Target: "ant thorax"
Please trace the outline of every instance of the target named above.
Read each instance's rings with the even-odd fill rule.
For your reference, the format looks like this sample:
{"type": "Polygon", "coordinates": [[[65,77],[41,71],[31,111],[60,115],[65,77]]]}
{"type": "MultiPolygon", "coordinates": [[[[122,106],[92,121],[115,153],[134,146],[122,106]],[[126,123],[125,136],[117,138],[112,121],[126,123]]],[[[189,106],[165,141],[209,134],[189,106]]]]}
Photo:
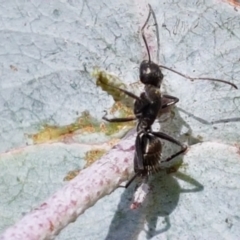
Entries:
{"type": "Polygon", "coordinates": [[[140,95],[140,99],[137,99],[134,104],[134,113],[139,122],[138,127],[139,129],[143,129],[145,130],[149,128],[154,122],[162,106],[162,101],[160,89],[152,85],[148,84],[147,83],[144,87],[144,91],[140,95]]]}

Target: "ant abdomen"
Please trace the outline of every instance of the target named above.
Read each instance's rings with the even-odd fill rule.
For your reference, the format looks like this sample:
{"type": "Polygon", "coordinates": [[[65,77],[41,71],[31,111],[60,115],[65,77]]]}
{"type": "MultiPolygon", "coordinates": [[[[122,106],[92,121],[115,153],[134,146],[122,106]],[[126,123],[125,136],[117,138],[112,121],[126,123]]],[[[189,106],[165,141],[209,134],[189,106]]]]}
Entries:
{"type": "Polygon", "coordinates": [[[144,60],[140,65],[140,71],[139,69],[140,75],[140,81],[144,84],[149,84],[154,86],[160,88],[163,78],[164,77],[159,67],[156,63],[150,61],[144,60]]]}
{"type": "Polygon", "coordinates": [[[152,174],[158,171],[160,167],[161,156],[162,150],[162,144],[160,140],[160,139],[155,136],[148,133],[147,134],[143,134],[141,138],[140,139],[143,151],[143,160],[144,158],[143,165],[144,169],[142,173],[146,175],[152,174]]]}

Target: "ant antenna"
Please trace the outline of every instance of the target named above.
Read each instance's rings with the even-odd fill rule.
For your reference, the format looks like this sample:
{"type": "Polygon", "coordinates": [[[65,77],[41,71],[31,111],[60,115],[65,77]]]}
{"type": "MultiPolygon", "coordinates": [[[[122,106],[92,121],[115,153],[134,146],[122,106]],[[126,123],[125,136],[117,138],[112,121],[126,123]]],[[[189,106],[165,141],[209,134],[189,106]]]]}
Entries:
{"type": "Polygon", "coordinates": [[[229,85],[235,88],[236,89],[238,89],[238,87],[234,84],[228,81],[222,80],[223,79],[209,78],[197,78],[191,77],[187,75],[181,73],[173,69],[162,65],[157,65],[161,68],[163,68],[173,72],[183,77],[192,81],[197,80],[206,80],[210,81],[221,82],[229,85]]]}
{"type": "Polygon", "coordinates": [[[142,28],[141,29],[142,38],[143,38],[147,51],[149,59],[149,62],[151,62],[151,58],[148,45],[147,44],[146,38],[144,33],[144,29],[146,26],[148,22],[150,17],[153,12],[150,3],[149,5],[149,13],[147,18],[142,28]]]}
{"type": "Polygon", "coordinates": [[[155,13],[152,8],[150,4],[148,4],[150,9],[155,23],[154,25],[156,30],[157,46],[157,62],[159,62],[160,49],[160,45],[159,30],[158,25],[155,13]]]}
{"type": "Polygon", "coordinates": [[[148,4],[149,8],[149,13],[147,18],[142,28],[141,29],[142,38],[143,38],[147,51],[149,59],[149,62],[151,62],[151,58],[149,49],[146,38],[144,33],[144,29],[146,26],[150,18],[150,17],[152,13],[153,18],[155,23],[154,24],[156,30],[157,46],[158,47],[157,52],[157,61],[159,61],[159,57],[160,53],[159,51],[160,47],[160,43],[159,32],[158,25],[155,13],[152,8],[150,4],[148,4]]]}
{"type": "MultiPolygon", "coordinates": [[[[159,56],[160,42],[158,24],[156,18],[156,16],[150,4],[148,4],[149,8],[149,13],[147,18],[142,28],[141,29],[142,38],[143,38],[145,45],[148,54],[149,62],[151,62],[151,58],[149,49],[146,38],[144,32],[144,30],[150,18],[151,14],[152,14],[155,24],[157,41],[158,48],[157,55],[157,59],[159,62],[159,56]]],[[[161,68],[163,68],[173,72],[183,77],[192,81],[197,80],[203,80],[219,82],[227,84],[235,88],[236,89],[238,89],[238,87],[234,84],[228,81],[222,80],[223,79],[210,78],[206,78],[192,77],[181,73],[171,68],[167,67],[163,65],[157,65],[161,68]]]]}

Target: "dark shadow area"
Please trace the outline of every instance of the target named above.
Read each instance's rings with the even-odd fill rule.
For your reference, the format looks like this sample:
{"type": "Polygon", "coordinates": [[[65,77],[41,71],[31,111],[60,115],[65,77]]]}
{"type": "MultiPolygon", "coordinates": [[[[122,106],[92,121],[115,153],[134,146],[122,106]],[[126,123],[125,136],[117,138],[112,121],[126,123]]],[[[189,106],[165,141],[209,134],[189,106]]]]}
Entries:
{"type": "Polygon", "coordinates": [[[211,125],[223,123],[238,122],[240,122],[240,117],[232,118],[221,119],[213,121],[209,121],[211,122],[205,120],[201,118],[196,116],[193,114],[189,112],[184,110],[185,109],[178,108],[179,111],[184,113],[190,117],[194,119],[203,124],[207,125],[211,125]]]}
{"type": "MultiPolygon", "coordinates": [[[[193,137],[192,132],[192,130],[190,126],[187,122],[183,120],[179,113],[179,109],[175,107],[173,112],[173,110],[172,110],[169,117],[164,121],[159,120],[160,130],[161,131],[173,137],[182,142],[185,142],[189,146],[202,142],[202,139],[200,138],[193,137]],[[181,133],[183,128],[185,133],[181,133]]],[[[166,148],[172,149],[173,152],[176,152],[178,148],[173,144],[166,143],[163,141],[165,146],[164,148],[168,147],[166,148]]],[[[169,155],[169,152],[167,155],[163,151],[163,159],[169,155]]]]}
{"type": "Polygon", "coordinates": [[[131,210],[130,206],[136,183],[133,184],[127,189],[123,193],[117,210],[110,226],[108,234],[105,240],[131,240],[138,239],[140,232],[144,229],[144,225],[147,223],[148,227],[147,232],[147,240],[166,231],[171,227],[171,220],[170,216],[176,207],[181,193],[192,193],[204,190],[203,187],[199,182],[188,176],[180,172],[172,174],[167,174],[165,170],[155,175],[150,180],[151,191],[147,197],[145,205],[136,210],[131,210]],[[186,189],[182,189],[179,184],[177,178],[192,184],[194,188],[186,189]],[[162,222],[163,227],[160,229],[156,229],[159,218],[164,219],[162,222]]]}
{"type": "MultiPolygon", "coordinates": [[[[203,191],[204,186],[195,179],[181,172],[177,172],[173,174],[168,174],[166,170],[164,170],[150,177],[149,182],[151,189],[143,206],[136,210],[131,210],[130,207],[136,186],[136,181],[131,184],[129,188],[124,191],[121,197],[120,203],[118,205],[118,209],[115,214],[110,225],[108,234],[104,240],[131,240],[138,239],[144,230],[146,234],[146,239],[150,239],[167,231],[171,228],[171,214],[177,206],[179,201],[180,195],[184,193],[189,194],[193,194],[196,192],[203,191]],[[182,189],[177,179],[179,179],[186,182],[193,186],[188,189],[182,189]]],[[[169,117],[163,121],[159,120],[160,129],[155,129],[153,130],[163,132],[175,138],[181,142],[185,142],[190,146],[202,142],[201,136],[197,137],[198,138],[193,137],[192,130],[189,124],[180,116],[179,112],[182,112],[195,119],[201,123],[209,125],[221,123],[240,121],[240,118],[225,119],[209,122],[190,113],[182,109],[174,108],[174,111],[169,112],[169,117]]],[[[179,147],[174,144],[161,140],[163,144],[163,154],[162,161],[173,153],[178,151],[179,147]]],[[[169,165],[163,166],[169,168],[180,162],[181,156],[179,157],[169,165]]],[[[184,154],[183,156],[183,165],[184,163],[184,154]]],[[[121,191],[119,188],[115,191],[121,191]]],[[[189,166],[183,166],[187,168],[189,166]]]]}
{"type": "Polygon", "coordinates": [[[148,197],[148,203],[145,209],[146,216],[146,221],[148,226],[147,235],[147,239],[151,239],[151,238],[164,232],[168,230],[171,226],[170,214],[173,212],[177,205],[179,200],[180,194],[185,193],[191,193],[198,192],[203,190],[203,186],[199,182],[187,175],[183,173],[179,172],[172,174],[168,174],[164,172],[155,177],[150,183],[154,187],[148,197]],[[194,187],[187,189],[182,189],[178,182],[178,178],[192,185],[194,187]],[[164,226],[160,229],[156,229],[157,223],[160,217],[164,218],[164,222],[163,220],[161,224],[164,226]]]}
{"type": "MultiPolygon", "coordinates": [[[[181,193],[194,193],[203,190],[203,186],[198,181],[183,173],[177,172],[173,174],[168,174],[166,170],[163,170],[150,178],[149,183],[152,189],[148,195],[145,204],[137,210],[131,210],[130,207],[135,190],[137,181],[134,181],[123,193],[117,210],[113,217],[111,225],[110,225],[108,234],[104,240],[131,240],[138,239],[140,233],[143,229],[147,222],[148,227],[147,232],[147,240],[166,231],[171,227],[171,220],[170,216],[176,207],[181,193]],[[195,187],[188,189],[181,189],[177,179],[178,178],[189,183],[195,187]],[[161,224],[163,225],[161,229],[155,229],[160,218],[165,220],[161,224]]],[[[177,107],[170,113],[170,117],[165,120],[167,121],[160,121],[161,129],[155,129],[172,136],[178,140],[187,143],[189,146],[201,142],[201,139],[192,137],[192,131],[190,127],[180,116],[177,107]],[[185,127],[184,134],[180,134],[183,128],[185,127]]],[[[163,154],[162,159],[164,160],[173,153],[179,151],[179,147],[166,141],[162,141],[163,145],[163,154]]],[[[168,166],[168,164],[163,167],[171,168],[175,163],[179,163],[180,156],[168,166]]],[[[121,191],[121,189],[117,189],[116,191],[121,191]]]]}

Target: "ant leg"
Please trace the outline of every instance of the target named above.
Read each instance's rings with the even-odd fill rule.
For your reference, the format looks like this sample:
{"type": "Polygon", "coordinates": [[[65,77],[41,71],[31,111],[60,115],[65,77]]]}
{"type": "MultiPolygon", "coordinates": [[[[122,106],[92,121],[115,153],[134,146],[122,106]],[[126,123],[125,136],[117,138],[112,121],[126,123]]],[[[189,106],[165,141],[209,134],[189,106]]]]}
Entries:
{"type": "Polygon", "coordinates": [[[133,177],[127,182],[125,186],[120,185],[119,187],[124,188],[128,188],[130,184],[134,181],[139,174],[140,173],[135,173],[133,177]]]}
{"type": "MultiPolygon", "coordinates": [[[[121,187],[128,188],[131,183],[141,174],[141,171],[137,171],[139,172],[136,172],[132,178],[127,182],[125,186],[120,186],[122,185],[118,186],[121,187]]],[[[136,163],[136,161],[139,161],[139,158],[136,156],[135,155],[134,162],[134,166],[136,163]]],[[[135,167],[134,168],[135,170],[135,167]]]]}
{"type": "Polygon", "coordinates": [[[163,65],[157,65],[161,68],[163,68],[173,72],[183,77],[192,81],[197,80],[205,80],[212,81],[221,82],[229,85],[235,88],[236,89],[238,89],[238,87],[234,84],[228,81],[220,79],[212,78],[202,77],[204,78],[192,77],[185,74],[183,74],[171,68],[167,67],[163,65]]]}
{"type": "Polygon", "coordinates": [[[125,186],[118,186],[121,187],[127,188],[135,179],[138,176],[142,173],[144,169],[143,162],[143,154],[142,150],[141,145],[140,133],[139,132],[136,138],[135,145],[136,150],[134,158],[134,169],[135,173],[133,177],[129,180],[125,186]]]}
{"type": "Polygon", "coordinates": [[[162,105],[161,109],[163,109],[167,107],[171,106],[177,103],[179,100],[178,98],[170,95],[163,95],[162,98],[171,99],[172,101],[168,103],[162,105]]]}
{"type": "Polygon", "coordinates": [[[109,119],[105,117],[101,118],[108,122],[126,122],[136,120],[136,118],[134,117],[130,118],[132,117],[128,118],[115,118],[109,119]]]}
{"type": "Polygon", "coordinates": [[[105,110],[105,115],[101,118],[104,120],[108,122],[126,122],[136,120],[136,117],[122,118],[112,118],[110,119],[106,117],[107,113],[105,110]]]}
{"type": "Polygon", "coordinates": [[[164,133],[160,132],[152,132],[153,135],[159,138],[166,140],[175,144],[181,147],[183,149],[174,154],[169,157],[163,161],[161,162],[168,162],[179,155],[183,153],[187,150],[188,147],[172,137],[164,133]]]}
{"type": "Polygon", "coordinates": [[[186,151],[188,147],[186,145],[183,149],[172,155],[166,159],[160,162],[162,163],[171,161],[173,159],[181,154],[182,154],[186,151]]]}
{"type": "Polygon", "coordinates": [[[134,171],[137,172],[144,170],[143,161],[144,161],[143,158],[143,153],[141,141],[143,139],[140,139],[140,133],[138,133],[136,138],[135,145],[136,150],[134,158],[134,171]]]}
{"type": "Polygon", "coordinates": [[[160,138],[168,141],[174,143],[182,148],[186,148],[187,150],[187,147],[183,144],[174,138],[162,132],[151,132],[153,135],[160,138]]]}
{"type": "Polygon", "coordinates": [[[140,100],[140,98],[134,94],[128,91],[121,88],[116,87],[109,85],[107,85],[117,89],[122,92],[129,96],[130,97],[136,100],[140,100]]]}
{"type": "Polygon", "coordinates": [[[140,100],[140,98],[134,94],[124,89],[114,86],[111,85],[103,82],[100,80],[102,84],[103,84],[110,87],[118,90],[124,93],[128,96],[136,100],[140,100]]]}

